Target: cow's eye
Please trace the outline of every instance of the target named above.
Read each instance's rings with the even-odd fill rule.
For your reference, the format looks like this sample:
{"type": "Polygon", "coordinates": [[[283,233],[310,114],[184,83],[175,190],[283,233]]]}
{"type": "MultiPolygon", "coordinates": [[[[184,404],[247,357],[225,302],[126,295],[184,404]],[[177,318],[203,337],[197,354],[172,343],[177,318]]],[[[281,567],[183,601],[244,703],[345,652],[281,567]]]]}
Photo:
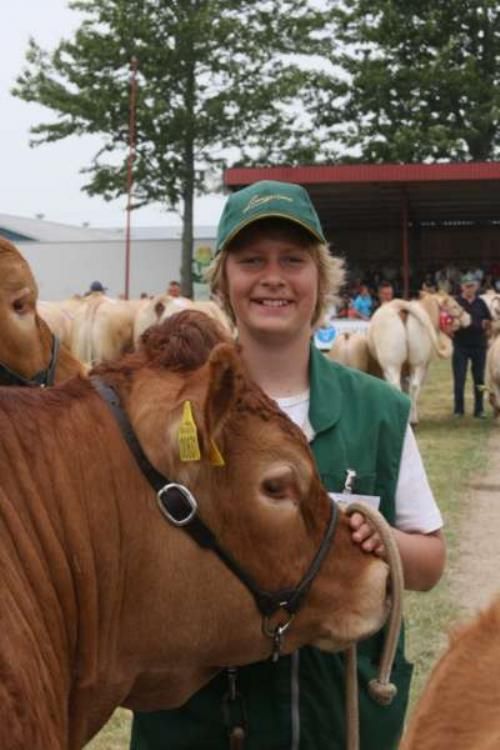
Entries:
{"type": "Polygon", "coordinates": [[[262,486],[264,493],[275,499],[285,497],[286,493],[286,484],[284,480],[280,478],[271,478],[263,481],[262,486]]]}
{"type": "Polygon", "coordinates": [[[15,312],[20,314],[24,312],[26,308],[26,300],[25,298],[21,298],[16,300],[13,302],[13,308],[15,312]]]}

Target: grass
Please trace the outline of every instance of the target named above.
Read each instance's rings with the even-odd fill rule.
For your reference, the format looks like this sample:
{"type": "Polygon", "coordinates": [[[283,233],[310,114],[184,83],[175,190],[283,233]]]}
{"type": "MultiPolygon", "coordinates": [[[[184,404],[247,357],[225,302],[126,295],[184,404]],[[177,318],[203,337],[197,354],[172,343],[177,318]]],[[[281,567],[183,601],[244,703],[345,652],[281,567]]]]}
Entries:
{"type": "MultiPolygon", "coordinates": [[[[450,589],[450,582],[457,565],[457,539],[460,532],[462,519],[467,509],[465,488],[473,475],[487,467],[487,441],[493,427],[492,419],[478,420],[470,416],[456,418],[451,415],[453,408],[451,366],[449,360],[434,362],[429,378],[423,389],[420,408],[421,420],[416,430],[417,439],[424,461],[431,486],[444,518],[448,555],[446,572],[439,584],[429,593],[406,593],[405,598],[405,614],[407,625],[408,657],[416,664],[412,690],[412,703],[420,692],[429,671],[446,642],[446,635],[451,625],[460,615],[460,604],[453,599],[450,589]]],[[[468,380],[466,398],[466,414],[472,413],[472,400],[471,387],[468,380]]]]}
{"type": "MultiPolygon", "coordinates": [[[[486,468],[486,444],[492,428],[492,419],[482,421],[467,417],[458,420],[452,417],[452,383],[450,362],[446,360],[433,363],[420,400],[420,422],[416,431],[417,439],[425,464],[430,483],[445,520],[445,532],[448,548],[447,572],[434,591],[426,593],[406,593],[405,598],[405,616],[407,624],[408,656],[416,664],[412,690],[412,703],[418,695],[430,670],[446,641],[446,634],[451,624],[460,614],[459,604],[453,600],[450,588],[450,581],[458,562],[456,544],[463,516],[466,511],[466,493],[464,489],[471,476],[486,468]]],[[[130,712],[119,708],[106,726],[88,746],[88,750],[125,750],[129,747],[130,724],[130,712]]],[[[466,413],[471,413],[471,401],[466,399],[466,413]]]]}

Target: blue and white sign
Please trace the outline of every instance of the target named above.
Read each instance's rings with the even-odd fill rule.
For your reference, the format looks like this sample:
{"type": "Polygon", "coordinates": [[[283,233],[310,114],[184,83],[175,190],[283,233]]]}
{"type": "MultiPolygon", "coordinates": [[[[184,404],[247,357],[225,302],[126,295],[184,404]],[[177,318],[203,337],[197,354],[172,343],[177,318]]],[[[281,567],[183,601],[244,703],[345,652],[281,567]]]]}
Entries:
{"type": "Polygon", "coordinates": [[[328,326],[316,329],[314,336],[315,345],[321,350],[329,350],[331,347],[336,336],[336,330],[334,326],[328,326]]]}
{"type": "Polygon", "coordinates": [[[347,318],[345,319],[335,319],[330,321],[331,325],[319,328],[314,333],[314,342],[318,349],[324,351],[328,351],[331,347],[336,337],[340,334],[347,332],[353,333],[358,332],[365,333],[369,325],[369,321],[358,319],[353,319],[347,318]]]}

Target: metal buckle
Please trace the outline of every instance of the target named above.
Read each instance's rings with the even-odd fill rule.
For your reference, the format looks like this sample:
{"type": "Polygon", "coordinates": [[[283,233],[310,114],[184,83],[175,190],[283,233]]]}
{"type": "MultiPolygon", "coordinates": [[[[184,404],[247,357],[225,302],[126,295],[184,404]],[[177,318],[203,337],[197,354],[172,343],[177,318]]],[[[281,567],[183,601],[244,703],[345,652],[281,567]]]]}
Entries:
{"type": "Polygon", "coordinates": [[[198,507],[196,500],[190,491],[182,485],[174,483],[167,484],[157,492],[157,500],[161,511],[172,524],[178,527],[184,526],[190,523],[197,513],[198,507]],[[166,503],[167,494],[169,490],[175,490],[180,493],[187,502],[190,509],[188,513],[184,518],[178,519],[170,512],[166,503]]]}

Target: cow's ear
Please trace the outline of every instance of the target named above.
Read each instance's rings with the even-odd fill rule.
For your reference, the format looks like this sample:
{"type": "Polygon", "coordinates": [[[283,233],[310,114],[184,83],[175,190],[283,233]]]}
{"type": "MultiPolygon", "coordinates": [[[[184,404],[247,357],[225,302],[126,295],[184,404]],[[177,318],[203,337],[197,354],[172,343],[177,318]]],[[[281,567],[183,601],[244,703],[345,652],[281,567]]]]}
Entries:
{"type": "Polygon", "coordinates": [[[216,346],[211,353],[208,360],[209,382],[204,408],[205,425],[209,436],[214,437],[220,430],[242,387],[242,371],[235,346],[223,343],[216,346]]]}

